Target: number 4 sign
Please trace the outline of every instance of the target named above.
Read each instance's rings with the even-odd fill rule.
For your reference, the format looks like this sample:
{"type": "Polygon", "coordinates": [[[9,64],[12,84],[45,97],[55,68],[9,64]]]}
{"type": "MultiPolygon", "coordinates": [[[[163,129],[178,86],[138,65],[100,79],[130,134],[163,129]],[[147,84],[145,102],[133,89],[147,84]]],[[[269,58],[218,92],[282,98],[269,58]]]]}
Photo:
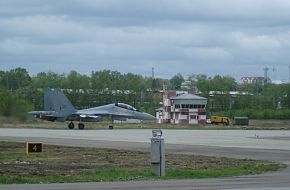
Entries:
{"type": "Polygon", "coordinates": [[[38,142],[26,142],[26,154],[28,155],[30,153],[38,153],[43,151],[43,144],[38,142]]]}

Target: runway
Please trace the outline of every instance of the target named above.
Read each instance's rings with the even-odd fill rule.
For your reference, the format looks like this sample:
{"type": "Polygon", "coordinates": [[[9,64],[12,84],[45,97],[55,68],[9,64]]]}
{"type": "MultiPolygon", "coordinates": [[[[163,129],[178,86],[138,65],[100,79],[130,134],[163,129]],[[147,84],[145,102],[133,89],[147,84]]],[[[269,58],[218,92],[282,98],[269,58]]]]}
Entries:
{"type": "MultiPolygon", "coordinates": [[[[290,165],[290,131],[278,130],[273,131],[267,130],[183,130],[163,130],[164,137],[166,144],[166,152],[186,154],[198,154],[216,156],[223,156],[241,158],[247,158],[268,160],[282,162],[290,165]]],[[[11,190],[22,189],[118,189],[196,189],[237,189],[241,190],[272,189],[279,190],[290,189],[290,167],[277,172],[267,173],[260,175],[245,176],[215,179],[189,180],[144,181],[124,182],[88,183],[58,184],[14,185],[0,185],[0,189],[7,189],[11,190]]],[[[77,130],[43,129],[10,129],[2,128],[0,131],[0,140],[18,141],[22,142],[27,141],[40,141],[49,144],[54,144],[78,146],[103,147],[136,150],[149,151],[149,144],[152,130],[144,129],[96,130],[85,130],[81,131],[77,130]]]]}

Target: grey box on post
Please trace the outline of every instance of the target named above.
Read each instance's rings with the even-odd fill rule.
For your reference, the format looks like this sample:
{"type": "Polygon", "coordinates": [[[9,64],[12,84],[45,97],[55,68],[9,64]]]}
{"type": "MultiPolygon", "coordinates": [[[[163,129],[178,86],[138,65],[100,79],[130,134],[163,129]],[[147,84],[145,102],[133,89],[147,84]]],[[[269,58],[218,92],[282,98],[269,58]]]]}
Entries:
{"type": "Polygon", "coordinates": [[[161,140],[160,138],[156,139],[158,138],[151,138],[151,163],[160,163],[161,159],[161,140]]]}
{"type": "Polygon", "coordinates": [[[153,172],[158,176],[165,176],[165,152],[164,139],[160,137],[162,136],[162,130],[154,130],[152,131],[151,146],[151,164],[153,172]]]}

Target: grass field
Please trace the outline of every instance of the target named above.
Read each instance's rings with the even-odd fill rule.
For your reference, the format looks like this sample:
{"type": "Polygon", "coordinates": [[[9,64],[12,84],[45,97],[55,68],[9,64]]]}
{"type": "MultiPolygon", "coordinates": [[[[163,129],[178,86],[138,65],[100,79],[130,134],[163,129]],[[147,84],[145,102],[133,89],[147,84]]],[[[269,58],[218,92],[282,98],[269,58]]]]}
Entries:
{"type": "Polygon", "coordinates": [[[183,179],[206,178],[211,178],[242,175],[257,174],[269,171],[274,171],[286,166],[282,164],[265,161],[261,161],[245,159],[237,159],[221,157],[213,157],[197,155],[166,154],[166,176],[162,177],[157,177],[152,174],[150,167],[150,157],[149,153],[137,151],[132,151],[109,149],[91,148],[60,146],[44,145],[44,152],[25,155],[25,143],[0,142],[0,184],[25,183],[52,183],[75,182],[121,181],[136,180],[161,179],[183,179]]]}

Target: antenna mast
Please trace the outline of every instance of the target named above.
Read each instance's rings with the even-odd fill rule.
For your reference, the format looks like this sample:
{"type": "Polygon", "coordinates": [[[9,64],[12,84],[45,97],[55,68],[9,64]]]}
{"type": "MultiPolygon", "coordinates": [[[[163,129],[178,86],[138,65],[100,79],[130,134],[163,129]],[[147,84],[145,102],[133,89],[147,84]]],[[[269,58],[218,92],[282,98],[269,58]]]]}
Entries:
{"type": "Polygon", "coordinates": [[[155,93],[157,89],[157,85],[156,80],[154,75],[155,75],[154,71],[154,67],[152,67],[152,92],[155,93]]]}
{"type": "Polygon", "coordinates": [[[270,68],[266,67],[264,69],[263,67],[264,73],[264,85],[267,84],[268,80],[268,73],[269,69],[270,68]]]}
{"type": "Polygon", "coordinates": [[[289,84],[290,82],[290,65],[288,66],[289,70],[289,84]]]}

